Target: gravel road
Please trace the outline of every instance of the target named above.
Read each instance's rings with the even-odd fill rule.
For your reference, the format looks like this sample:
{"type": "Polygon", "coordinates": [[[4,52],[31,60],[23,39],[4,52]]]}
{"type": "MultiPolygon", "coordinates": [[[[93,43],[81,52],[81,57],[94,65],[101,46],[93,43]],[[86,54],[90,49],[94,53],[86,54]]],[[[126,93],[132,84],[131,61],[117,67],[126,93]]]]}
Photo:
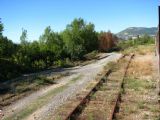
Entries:
{"type": "MultiPolygon", "coordinates": [[[[121,57],[123,55],[116,53],[112,53],[108,54],[105,54],[109,56],[105,57],[93,63],[83,66],[79,66],[68,69],[57,71],[55,71],[56,73],[59,72],[59,73],[66,72],[70,74],[69,76],[64,77],[59,80],[58,80],[57,84],[44,88],[28,96],[21,99],[14,103],[9,106],[5,107],[3,110],[4,116],[2,120],[16,119],[35,120],[45,120],[54,114],[55,109],[56,109],[64,103],[69,99],[73,97],[89,84],[92,80],[94,80],[98,73],[99,73],[103,70],[103,66],[107,64],[107,63],[111,61],[115,61],[121,57]],[[39,104],[42,103],[44,104],[39,104]]],[[[54,70],[53,72],[49,72],[47,75],[45,72],[45,75],[50,76],[54,75],[54,70]]]]}

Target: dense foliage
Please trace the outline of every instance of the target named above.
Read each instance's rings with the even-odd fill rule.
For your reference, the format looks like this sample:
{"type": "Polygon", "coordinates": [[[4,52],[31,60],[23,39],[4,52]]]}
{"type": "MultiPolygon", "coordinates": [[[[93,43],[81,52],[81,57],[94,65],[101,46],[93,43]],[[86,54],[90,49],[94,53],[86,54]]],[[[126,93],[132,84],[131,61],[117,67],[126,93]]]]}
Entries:
{"type": "Polygon", "coordinates": [[[78,59],[83,57],[83,55],[94,50],[98,48],[98,40],[97,35],[94,29],[94,25],[90,23],[88,24],[85,23],[83,19],[79,18],[81,19],[75,19],[71,24],[67,25],[67,26],[63,33],[61,33],[62,38],[64,43],[64,47],[67,52],[67,55],[69,55],[71,59],[78,59]]]}
{"type": "Polygon", "coordinates": [[[84,58],[84,55],[88,53],[98,49],[98,35],[94,28],[94,24],[90,23],[86,23],[83,19],[79,18],[80,19],[74,19],[71,23],[66,26],[65,30],[59,33],[53,31],[50,26],[46,27],[43,34],[38,38],[40,39],[32,42],[28,42],[27,33],[28,35],[27,30],[23,29],[22,28],[22,33],[20,37],[20,44],[16,44],[14,43],[6,37],[4,37],[2,33],[3,31],[3,25],[0,21],[0,67],[1,65],[0,74],[0,81],[12,78],[23,73],[32,72],[44,69],[50,66],[62,66],[66,64],[69,60],[79,60],[84,58]]]}
{"type": "Polygon", "coordinates": [[[0,20],[0,82],[5,80],[10,79],[25,73],[33,72],[45,69],[51,66],[53,67],[64,66],[68,65],[72,62],[69,61],[82,60],[88,58],[94,58],[98,51],[106,52],[115,49],[123,49],[134,46],[141,45],[150,44],[154,43],[154,39],[145,34],[143,37],[137,37],[137,39],[132,39],[125,41],[123,40],[119,42],[117,37],[109,31],[107,32],[99,32],[101,33],[96,32],[94,24],[90,23],[86,23],[83,19],[79,18],[80,19],[74,19],[71,23],[66,26],[65,30],[59,33],[52,30],[50,26],[47,27],[37,41],[29,42],[27,37],[28,35],[27,30],[22,29],[22,33],[20,37],[20,44],[16,44],[3,35],[3,25],[0,20]],[[118,47],[115,47],[117,44],[118,41],[118,47]]]}
{"type": "Polygon", "coordinates": [[[118,41],[118,38],[113,34],[109,31],[107,32],[100,32],[98,36],[99,44],[99,50],[103,52],[107,52],[113,50],[115,47],[118,41]]]}
{"type": "MultiPolygon", "coordinates": [[[[27,35],[27,30],[22,29],[22,33],[20,37],[20,44],[16,44],[14,43],[2,34],[3,30],[3,25],[0,20],[0,82],[10,79],[25,73],[33,72],[45,69],[51,66],[56,67],[61,66],[65,66],[72,61],[78,60],[82,60],[90,56],[94,57],[98,50],[103,51],[108,51],[114,48],[117,43],[117,37],[110,32],[99,32],[101,33],[96,32],[94,24],[90,23],[86,23],[83,19],[79,18],[80,19],[74,19],[71,23],[66,26],[65,30],[59,33],[52,30],[50,26],[47,27],[37,41],[29,42],[27,35]]],[[[144,44],[149,44],[155,41],[149,36],[145,35],[144,37],[138,37],[137,39],[119,42],[120,48],[124,49],[123,48],[135,45],[144,44]]]]}
{"type": "Polygon", "coordinates": [[[135,47],[139,45],[141,45],[154,44],[155,42],[155,38],[151,37],[146,34],[142,36],[140,37],[141,36],[136,36],[138,37],[134,39],[130,38],[129,40],[123,40],[119,41],[118,47],[123,50],[124,49],[128,48],[129,47],[135,47]]]}

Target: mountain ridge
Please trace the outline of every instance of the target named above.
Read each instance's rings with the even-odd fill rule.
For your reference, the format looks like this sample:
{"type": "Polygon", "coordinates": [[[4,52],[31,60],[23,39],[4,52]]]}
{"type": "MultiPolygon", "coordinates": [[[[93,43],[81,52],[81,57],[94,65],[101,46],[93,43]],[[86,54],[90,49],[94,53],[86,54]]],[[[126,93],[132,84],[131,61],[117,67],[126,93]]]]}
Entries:
{"type": "Polygon", "coordinates": [[[116,34],[117,36],[118,37],[122,39],[134,38],[138,36],[142,36],[146,34],[150,36],[154,36],[153,37],[156,35],[158,28],[156,27],[129,27],[125,29],[116,34]]]}

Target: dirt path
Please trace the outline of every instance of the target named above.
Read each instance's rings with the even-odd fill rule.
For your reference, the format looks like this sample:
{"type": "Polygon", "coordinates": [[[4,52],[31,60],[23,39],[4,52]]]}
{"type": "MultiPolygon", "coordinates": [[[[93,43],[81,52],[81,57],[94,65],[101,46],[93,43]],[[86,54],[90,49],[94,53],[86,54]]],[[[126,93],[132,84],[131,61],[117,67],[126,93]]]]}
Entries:
{"type": "Polygon", "coordinates": [[[121,54],[112,53],[111,55],[106,58],[104,58],[94,63],[83,66],[74,67],[74,68],[65,71],[71,73],[70,76],[63,78],[55,85],[47,87],[24,98],[19,100],[13,104],[3,109],[4,115],[3,120],[8,120],[13,119],[20,120],[24,119],[31,120],[43,120],[47,117],[51,115],[51,112],[53,115],[54,110],[57,108],[69,99],[73,97],[90,82],[96,77],[99,72],[103,70],[103,66],[107,64],[108,62],[117,60],[117,59],[121,57],[121,54]]]}

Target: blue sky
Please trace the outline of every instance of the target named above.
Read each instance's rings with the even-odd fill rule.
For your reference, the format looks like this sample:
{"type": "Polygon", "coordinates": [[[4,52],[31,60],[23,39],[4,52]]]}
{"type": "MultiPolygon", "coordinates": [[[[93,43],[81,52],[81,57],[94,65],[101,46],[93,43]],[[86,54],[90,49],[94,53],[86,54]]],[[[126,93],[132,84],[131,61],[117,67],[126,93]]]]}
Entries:
{"type": "Polygon", "coordinates": [[[22,28],[27,29],[28,33],[28,40],[30,41],[38,39],[43,32],[46,27],[50,25],[54,31],[62,31],[66,26],[68,24],[75,18],[82,17],[85,21],[95,23],[95,29],[98,31],[102,30],[106,31],[111,30],[114,34],[128,27],[135,27],[133,26],[142,27],[152,27],[158,25],[158,11],[157,9],[159,4],[159,0],[0,0],[0,18],[1,18],[5,28],[3,34],[15,42],[19,42],[19,38],[22,32],[22,28]]]}

